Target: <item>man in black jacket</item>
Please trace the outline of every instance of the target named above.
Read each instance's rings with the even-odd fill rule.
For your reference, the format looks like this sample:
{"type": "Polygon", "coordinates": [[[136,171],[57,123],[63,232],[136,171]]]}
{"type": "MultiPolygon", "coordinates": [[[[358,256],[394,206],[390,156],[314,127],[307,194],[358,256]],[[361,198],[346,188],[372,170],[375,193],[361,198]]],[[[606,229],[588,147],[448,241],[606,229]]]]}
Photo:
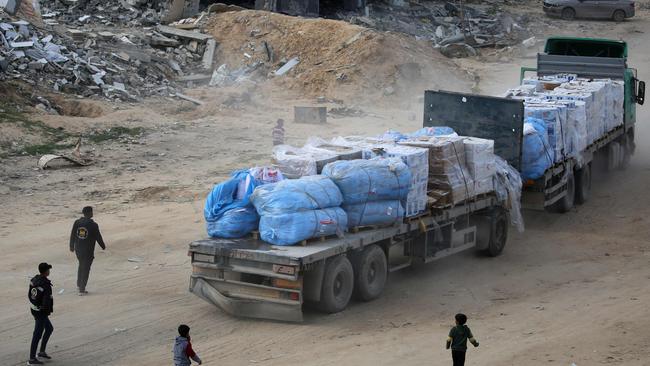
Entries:
{"type": "Polygon", "coordinates": [[[38,365],[43,364],[36,356],[36,351],[40,340],[41,346],[38,355],[39,358],[52,359],[46,352],[47,343],[54,329],[49,319],[49,315],[53,312],[53,306],[52,285],[48,277],[52,266],[47,263],[39,263],[39,274],[31,279],[29,288],[28,297],[31,304],[31,312],[35,320],[35,325],[31,343],[29,365],[38,365]]]}
{"type": "Polygon", "coordinates": [[[77,280],[77,285],[80,296],[87,294],[86,287],[91,266],[94,259],[94,255],[95,243],[98,243],[103,251],[106,248],[97,223],[92,220],[93,214],[93,209],[89,206],[85,206],[82,211],[84,217],[76,220],[72,228],[70,239],[70,251],[75,252],[79,262],[77,280]]]}

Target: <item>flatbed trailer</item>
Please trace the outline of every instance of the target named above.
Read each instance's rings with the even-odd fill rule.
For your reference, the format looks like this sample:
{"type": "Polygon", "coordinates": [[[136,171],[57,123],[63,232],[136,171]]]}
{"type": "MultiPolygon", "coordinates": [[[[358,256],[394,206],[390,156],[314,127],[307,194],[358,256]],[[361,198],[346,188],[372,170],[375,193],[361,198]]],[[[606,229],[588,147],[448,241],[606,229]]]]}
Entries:
{"type": "MultiPolygon", "coordinates": [[[[575,74],[579,77],[598,79],[606,78],[624,81],[623,124],[606,132],[574,157],[566,157],[546,170],[541,178],[524,182],[522,190],[522,208],[542,210],[547,209],[561,213],[569,211],[576,203],[581,204],[589,199],[592,181],[592,165],[596,157],[608,171],[626,167],[635,150],[634,134],[636,119],[636,104],[644,104],[645,83],[637,79],[636,70],[627,67],[627,45],[624,41],[565,37],[552,37],[547,40],[544,52],[537,55],[537,68],[522,68],[519,79],[523,79],[526,72],[534,71],[540,76],[563,74],[575,74]]],[[[523,140],[524,104],[522,100],[442,91],[425,91],[424,126],[449,126],[461,135],[491,139],[495,141],[495,153],[508,161],[514,167],[520,170],[523,140]]]]}
{"type": "Polygon", "coordinates": [[[300,322],[303,318],[302,308],[305,303],[310,303],[321,310],[330,313],[341,311],[347,306],[353,294],[362,301],[370,301],[381,295],[389,273],[408,267],[417,261],[427,263],[472,248],[477,248],[491,256],[499,255],[506,244],[509,224],[507,212],[494,194],[488,194],[456,206],[432,209],[415,218],[409,218],[394,226],[362,229],[357,232],[345,233],[342,237],[311,241],[304,246],[273,246],[253,237],[237,239],[205,239],[192,242],[189,247],[192,265],[189,291],[233,315],[238,316],[300,322]]]}

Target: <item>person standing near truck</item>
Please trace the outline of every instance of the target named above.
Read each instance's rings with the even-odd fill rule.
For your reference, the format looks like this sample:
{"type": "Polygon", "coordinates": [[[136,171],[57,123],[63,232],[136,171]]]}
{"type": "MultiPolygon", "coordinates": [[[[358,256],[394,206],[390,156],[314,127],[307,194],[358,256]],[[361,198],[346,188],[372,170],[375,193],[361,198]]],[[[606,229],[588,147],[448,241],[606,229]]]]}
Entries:
{"type": "Polygon", "coordinates": [[[285,137],[284,120],[282,119],[278,119],[277,122],[276,126],[273,128],[272,133],[273,145],[275,146],[284,144],[285,137]]]}
{"type": "Polygon", "coordinates": [[[92,220],[93,214],[93,210],[91,206],[87,206],[82,209],[83,217],[75,221],[72,228],[70,239],[70,251],[75,253],[79,262],[77,278],[77,283],[78,291],[80,296],[87,294],[86,287],[88,281],[90,269],[94,258],[95,243],[98,243],[104,251],[106,247],[100,232],[98,224],[92,220]]]}
{"type": "Polygon", "coordinates": [[[30,303],[31,313],[35,320],[35,324],[31,344],[28,365],[40,365],[44,363],[37,358],[52,359],[46,352],[47,343],[54,329],[49,319],[49,315],[53,312],[53,305],[52,286],[51,282],[48,278],[50,274],[51,265],[44,262],[38,265],[39,274],[33,277],[30,282],[28,296],[30,303]],[[36,352],[39,342],[41,343],[40,350],[37,356],[36,352]]]}
{"type": "Polygon", "coordinates": [[[479,342],[474,338],[470,329],[466,324],[467,320],[467,315],[460,313],[455,315],[456,326],[451,329],[446,344],[446,349],[451,349],[452,354],[453,366],[465,366],[465,359],[467,348],[467,341],[469,340],[475,347],[479,347],[479,342]]]}

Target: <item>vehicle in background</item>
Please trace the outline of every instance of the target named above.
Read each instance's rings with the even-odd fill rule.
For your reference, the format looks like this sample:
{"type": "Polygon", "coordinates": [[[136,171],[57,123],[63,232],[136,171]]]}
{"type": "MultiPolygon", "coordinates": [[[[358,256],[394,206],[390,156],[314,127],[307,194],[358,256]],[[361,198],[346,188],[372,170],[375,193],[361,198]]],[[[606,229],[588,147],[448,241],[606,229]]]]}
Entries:
{"type": "Polygon", "coordinates": [[[617,22],[621,22],[628,18],[635,16],[635,2],[631,0],[544,0],[543,7],[544,12],[550,16],[558,16],[566,20],[571,20],[575,18],[607,19],[611,19],[617,22]]]}

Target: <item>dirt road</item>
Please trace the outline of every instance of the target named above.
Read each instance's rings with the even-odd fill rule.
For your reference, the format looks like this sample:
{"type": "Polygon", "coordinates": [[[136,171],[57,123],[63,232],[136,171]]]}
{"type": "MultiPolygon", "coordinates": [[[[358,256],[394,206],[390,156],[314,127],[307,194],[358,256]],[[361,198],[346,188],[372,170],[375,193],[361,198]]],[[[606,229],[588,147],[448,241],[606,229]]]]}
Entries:
{"type": "MultiPolygon", "coordinates": [[[[238,125],[241,115],[227,113],[203,117],[176,129],[173,118],[163,122],[139,144],[97,146],[102,163],[92,168],[35,172],[30,158],[11,158],[3,169],[3,181],[12,187],[1,195],[4,210],[0,214],[0,286],[4,295],[0,298],[0,365],[24,365],[33,323],[25,300],[27,281],[40,261],[51,262],[55,293],[54,334],[50,344],[51,365],[170,365],[171,347],[178,323],[191,324],[194,347],[209,365],[407,365],[449,365],[451,356],[442,347],[456,311],[464,311],[481,346],[468,352],[468,365],[593,365],[597,364],[650,365],[650,352],[645,345],[650,337],[650,297],[648,261],[650,257],[650,157],[648,107],[640,108],[638,120],[638,151],[628,171],[613,173],[594,186],[591,201],[564,215],[526,212],[526,233],[512,234],[503,255],[492,260],[468,252],[431,264],[391,275],[383,297],[371,303],[354,303],[343,313],[331,315],[309,312],[303,325],[235,319],[188,293],[189,260],[186,254],[187,243],[203,235],[202,198],[210,185],[236,167],[266,160],[270,114],[288,114],[289,109],[279,106],[275,110],[244,114],[249,127],[238,125]],[[109,249],[97,252],[86,298],[75,294],[76,259],[67,250],[67,238],[76,210],[92,202],[109,249]]],[[[290,138],[297,140],[312,134],[377,133],[390,127],[415,129],[421,119],[409,121],[407,111],[381,108],[365,119],[343,118],[316,132],[305,126],[291,127],[290,138]]],[[[650,80],[650,27],[641,17],[623,24],[591,22],[576,31],[584,35],[603,28],[609,37],[623,37],[630,42],[630,64],[638,67],[640,76],[650,80]]],[[[483,91],[492,91],[516,84],[519,64],[535,61],[515,59],[507,63],[480,66],[483,91]]]]}

